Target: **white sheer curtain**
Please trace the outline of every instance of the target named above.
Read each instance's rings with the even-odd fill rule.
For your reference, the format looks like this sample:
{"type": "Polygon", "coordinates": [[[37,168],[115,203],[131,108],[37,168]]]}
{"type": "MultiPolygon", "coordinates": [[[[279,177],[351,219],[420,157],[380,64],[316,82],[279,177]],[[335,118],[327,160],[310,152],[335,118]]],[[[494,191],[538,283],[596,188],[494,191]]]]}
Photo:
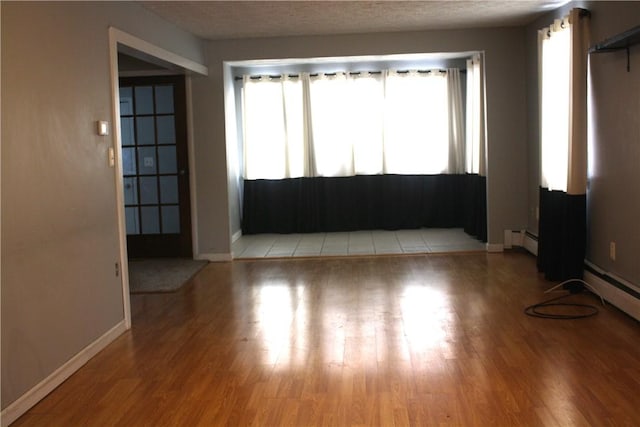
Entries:
{"type": "Polygon", "coordinates": [[[466,160],[465,171],[469,173],[475,173],[483,176],[486,175],[485,148],[484,87],[483,82],[484,80],[482,58],[481,54],[477,54],[467,61],[466,113],[466,160]]]}
{"type": "Polygon", "coordinates": [[[447,83],[448,123],[449,127],[448,131],[449,143],[449,163],[447,173],[454,174],[463,173],[465,164],[465,131],[460,73],[459,69],[455,68],[451,68],[447,70],[447,83]]]}
{"type": "Polygon", "coordinates": [[[540,132],[541,142],[541,186],[552,190],[567,191],[569,145],[570,73],[571,55],[570,28],[568,17],[561,20],[557,20],[549,27],[539,31],[541,60],[541,128],[540,132]]]}
{"type": "Polygon", "coordinates": [[[564,191],[570,194],[582,194],[586,193],[587,134],[586,89],[587,52],[589,41],[589,19],[583,19],[583,9],[573,9],[568,16],[539,31],[540,67],[540,105],[541,186],[550,190],[564,191]]]}
{"type": "Polygon", "coordinates": [[[384,128],[384,115],[385,85],[384,76],[381,72],[377,74],[364,73],[350,75],[351,87],[350,94],[352,98],[350,115],[353,126],[351,134],[351,140],[353,145],[354,161],[354,173],[365,175],[379,174],[383,172],[384,128]]]}
{"type": "Polygon", "coordinates": [[[448,105],[446,73],[437,71],[426,73],[411,71],[404,73],[389,71],[386,77],[385,108],[384,141],[384,172],[394,174],[437,174],[446,172],[448,168],[449,145],[448,132],[448,105]]]}
{"type": "Polygon", "coordinates": [[[428,72],[409,71],[405,72],[310,74],[304,73],[294,77],[284,75],[275,77],[243,78],[244,172],[245,179],[277,179],[306,176],[351,176],[359,174],[425,174],[458,173],[463,172],[464,140],[460,76],[458,70],[433,70],[428,72]]]}
{"type": "Polygon", "coordinates": [[[567,194],[586,194],[587,182],[587,123],[588,119],[587,106],[587,86],[588,52],[590,44],[590,12],[580,8],[573,8],[569,15],[569,23],[571,27],[571,77],[570,102],[569,149],[569,159],[567,183],[567,194]]]}
{"type": "Polygon", "coordinates": [[[248,179],[278,179],[303,176],[305,171],[305,155],[308,151],[306,133],[304,127],[303,88],[302,81],[298,78],[283,75],[277,78],[269,77],[251,78],[246,75],[243,79],[243,122],[244,144],[244,176],[248,179]]]}
{"type": "Polygon", "coordinates": [[[351,176],[357,174],[377,174],[382,172],[383,113],[384,89],[382,77],[378,75],[337,73],[335,74],[320,74],[309,77],[309,89],[310,123],[312,124],[311,137],[313,141],[316,176],[351,176]]]}

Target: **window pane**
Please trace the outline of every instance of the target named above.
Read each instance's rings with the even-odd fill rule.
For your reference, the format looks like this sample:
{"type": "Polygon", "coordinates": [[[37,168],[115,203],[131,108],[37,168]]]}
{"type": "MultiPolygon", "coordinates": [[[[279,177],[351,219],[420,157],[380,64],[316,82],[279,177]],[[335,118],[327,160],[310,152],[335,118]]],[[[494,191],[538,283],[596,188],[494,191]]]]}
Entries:
{"type": "Polygon", "coordinates": [[[178,203],[178,181],[177,176],[160,176],[160,189],[161,203],[166,204],[174,203],[178,203]]]}
{"type": "Polygon", "coordinates": [[[123,175],[136,175],[136,165],[135,148],[123,148],[122,151],[123,160],[122,158],[123,168],[123,175]]]}
{"type": "Polygon", "coordinates": [[[151,86],[140,86],[135,88],[135,112],[137,115],[144,114],[153,114],[153,92],[151,86]]]}
{"type": "Polygon", "coordinates": [[[175,117],[172,115],[168,116],[160,116],[156,117],[157,131],[157,144],[175,144],[176,140],[175,133],[175,117]]]}
{"type": "Polygon", "coordinates": [[[130,118],[121,118],[121,142],[122,146],[131,146],[135,145],[134,129],[134,125],[133,118],[129,117],[130,118]]]}
{"type": "Polygon", "coordinates": [[[177,173],[177,172],[176,146],[159,146],[158,149],[159,163],[158,167],[159,169],[159,173],[177,173]]]}
{"type": "Polygon", "coordinates": [[[140,232],[138,216],[138,207],[126,207],[125,210],[126,230],[127,234],[133,235],[141,233],[140,232]]]}
{"type": "Polygon", "coordinates": [[[174,112],[173,97],[173,85],[168,85],[164,86],[155,86],[156,104],[156,114],[170,114],[174,112]]]}
{"type": "Polygon", "coordinates": [[[140,175],[149,174],[155,174],[157,169],[156,168],[156,158],[155,147],[143,147],[138,149],[138,166],[140,175]]]}
{"type": "Polygon", "coordinates": [[[570,32],[568,27],[563,30],[552,32],[550,38],[543,40],[542,45],[542,61],[541,138],[541,160],[542,186],[552,190],[567,191],[568,161],[570,86],[570,32]]]}
{"type": "Polygon", "coordinates": [[[484,145],[483,128],[481,125],[483,118],[481,110],[481,90],[480,67],[480,58],[474,55],[474,58],[467,60],[466,104],[466,133],[465,137],[466,151],[466,164],[465,171],[469,173],[481,174],[481,152],[485,151],[480,149],[484,145]]]}
{"type": "Polygon", "coordinates": [[[137,131],[136,132],[138,145],[151,145],[155,144],[155,134],[154,121],[153,117],[137,117],[136,120],[137,131]]]}
{"type": "Polygon", "coordinates": [[[141,214],[142,222],[141,226],[142,234],[160,234],[160,229],[159,210],[157,206],[152,207],[141,207],[141,214]]]}
{"type": "Polygon", "coordinates": [[[158,204],[158,197],[157,180],[155,176],[153,177],[140,177],[140,204],[158,204]]]}
{"type": "Polygon", "coordinates": [[[446,76],[416,73],[400,74],[391,72],[386,81],[385,137],[385,159],[386,173],[411,174],[440,174],[448,169],[448,107],[446,76]]]}
{"type": "Polygon", "coordinates": [[[133,92],[131,87],[119,87],[120,99],[120,115],[133,115],[133,92]]]}
{"type": "Polygon", "coordinates": [[[179,210],[178,206],[162,206],[162,232],[165,234],[180,233],[180,225],[179,210]]]}
{"type": "Polygon", "coordinates": [[[134,177],[124,177],[124,197],[126,205],[138,204],[137,189],[137,179],[134,177]]]}

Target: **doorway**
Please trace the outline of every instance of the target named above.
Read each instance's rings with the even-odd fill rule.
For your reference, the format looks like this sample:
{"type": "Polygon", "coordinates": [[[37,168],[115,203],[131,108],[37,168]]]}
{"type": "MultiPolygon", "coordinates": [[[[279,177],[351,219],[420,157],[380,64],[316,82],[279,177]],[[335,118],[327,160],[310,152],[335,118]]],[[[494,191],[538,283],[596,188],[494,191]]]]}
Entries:
{"type": "Polygon", "coordinates": [[[129,259],[156,257],[192,257],[192,245],[187,140],[185,78],[182,74],[169,76],[125,77],[119,78],[121,140],[126,232],[129,259]]]}
{"type": "MultiPolygon", "coordinates": [[[[120,256],[115,266],[121,266],[123,310],[126,329],[131,329],[131,315],[129,269],[129,250],[127,242],[127,229],[125,209],[123,161],[120,122],[120,104],[119,87],[121,78],[137,76],[181,75],[186,86],[185,97],[188,98],[190,75],[208,76],[208,68],[200,63],[176,54],[111,26],[109,32],[109,48],[113,119],[115,123],[113,145],[110,149],[114,154],[110,163],[114,166],[117,204],[118,209],[117,216],[119,235],[120,256]],[[126,58],[134,59],[133,67],[125,67],[126,58]],[[144,64],[135,64],[135,60],[142,61],[144,64]]],[[[191,235],[191,227],[181,225],[181,230],[187,231],[195,246],[191,251],[197,252],[197,233],[191,235]]],[[[189,175],[193,181],[194,170],[183,169],[185,174],[181,177],[189,182],[189,175]]],[[[195,200],[183,204],[195,213],[195,200]]],[[[191,223],[191,218],[187,214],[186,219],[191,223]]],[[[188,191],[184,197],[189,198],[188,191]]],[[[183,107],[188,104],[183,102],[183,107]]]]}

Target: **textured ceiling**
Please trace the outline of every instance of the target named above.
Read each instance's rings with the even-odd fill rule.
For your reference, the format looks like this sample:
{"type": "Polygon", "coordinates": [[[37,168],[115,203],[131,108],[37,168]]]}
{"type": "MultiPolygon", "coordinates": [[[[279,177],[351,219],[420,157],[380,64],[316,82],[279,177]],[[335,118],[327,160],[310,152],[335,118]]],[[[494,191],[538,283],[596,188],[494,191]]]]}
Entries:
{"type": "Polygon", "coordinates": [[[564,0],[514,1],[488,0],[452,1],[164,1],[140,2],[143,6],[168,21],[198,36],[209,40],[262,37],[336,34],[408,31],[438,29],[456,29],[523,25],[530,22],[542,13],[554,9],[568,1],[564,0]]]}

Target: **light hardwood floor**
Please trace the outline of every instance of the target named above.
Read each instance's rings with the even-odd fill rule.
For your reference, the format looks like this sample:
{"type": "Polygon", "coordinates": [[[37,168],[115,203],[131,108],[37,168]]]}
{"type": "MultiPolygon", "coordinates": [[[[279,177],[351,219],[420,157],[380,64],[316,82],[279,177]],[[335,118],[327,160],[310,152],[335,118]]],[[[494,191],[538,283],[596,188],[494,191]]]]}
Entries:
{"type": "MultiPolygon", "coordinates": [[[[640,329],[637,322],[610,306],[601,307],[598,316],[580,320],[550,320],[524,316],[523,308],[550,297],[542,292],[552,285],[537,275],[534,258],[524,253],[472,253],[330,258],[270,259],[208,264],[183,290],[173,294],[132,295],[133,327],[14,424],[18,426],[198,426],[412,425],[431,426],[569,426],[636,425],[640,416],[640,329]]],[[[590,294],[571,297],[597,306],[600,302],[590,294]]]]}

